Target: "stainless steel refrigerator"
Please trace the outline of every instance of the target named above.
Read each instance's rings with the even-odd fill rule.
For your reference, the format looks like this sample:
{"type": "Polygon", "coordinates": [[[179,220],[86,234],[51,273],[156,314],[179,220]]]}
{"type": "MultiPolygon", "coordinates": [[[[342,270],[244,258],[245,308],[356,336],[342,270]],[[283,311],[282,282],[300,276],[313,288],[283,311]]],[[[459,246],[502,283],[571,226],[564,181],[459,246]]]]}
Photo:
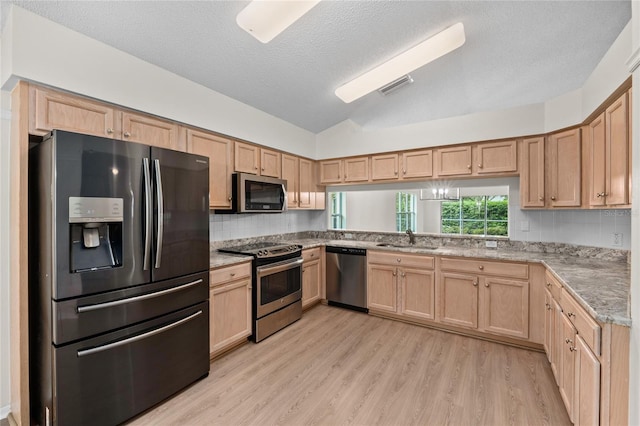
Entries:
{"type": "Polygon", "coordinates": [[[208,158],[134,143],[55,130],[29,150],[29,290],[31,418],[33,424],[117,424],[129,419],[208,374],[209,370],[209,316],[208,299],[209,241],[208,158]]]}

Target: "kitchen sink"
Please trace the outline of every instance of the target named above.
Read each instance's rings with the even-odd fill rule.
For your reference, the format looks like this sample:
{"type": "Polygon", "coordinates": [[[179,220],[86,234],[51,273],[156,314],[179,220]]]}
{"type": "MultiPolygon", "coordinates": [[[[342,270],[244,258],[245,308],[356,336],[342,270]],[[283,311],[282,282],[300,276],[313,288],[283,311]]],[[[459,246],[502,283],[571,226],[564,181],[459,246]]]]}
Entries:
{"type": "Polygon", "coordinates": [[[439,247],[429,246],[416,245],[408,244],[386,243],[385,243],[378,243],[377,246],[380,247],[404,248],[412,248],[428,250],[435,250],[439,247]]]}

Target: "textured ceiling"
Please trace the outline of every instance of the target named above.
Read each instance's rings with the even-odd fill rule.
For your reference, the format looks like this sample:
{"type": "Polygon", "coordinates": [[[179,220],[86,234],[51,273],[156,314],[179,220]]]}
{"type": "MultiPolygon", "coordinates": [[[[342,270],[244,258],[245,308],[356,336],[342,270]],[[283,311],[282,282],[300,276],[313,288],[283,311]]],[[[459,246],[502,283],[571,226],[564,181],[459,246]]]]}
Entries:
{"type": "Polygon", "coordinates": [[[82,1],[13,1],[1,0],[0,14],[4,21],[10,2],[149,62],[313,132],[319,132],[348,118],[365,127],[386,127],[541,102],[581,87],[631,17],[631,1],[323,1],[267,45],[260,43],[236,25],[235,17],[246,5],[247,1],[82,1]],[[456,22],[464,23],[467,41],[461,48],[412,73],[415,82],[386,97],[375,92],[350,104],[345,104],[334,95],[335,88],[456,22]]]}

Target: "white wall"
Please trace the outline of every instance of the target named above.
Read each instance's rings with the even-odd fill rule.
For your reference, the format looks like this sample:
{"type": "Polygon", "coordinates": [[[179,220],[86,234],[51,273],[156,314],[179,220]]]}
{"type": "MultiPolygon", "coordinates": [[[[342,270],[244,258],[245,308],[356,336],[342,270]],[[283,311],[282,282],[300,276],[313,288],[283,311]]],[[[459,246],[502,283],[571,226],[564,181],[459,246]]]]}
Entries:
{"type": "Polygon", "coordinates": [[[8,91],[18,79],[27,79],[171,119],[308,157],[315,156],[315,135],[310,132],[153,65],[18,7],[13,6],[7,18],[7,26],[3,35],[3,50],[7,60],[1,68],[0,85],[8,91]]]}
{"type": "Polygon", "coordinates": [[[529,105],[505,110],[485,112],[395,127],[378,129],[368,129],[348,120],[338,124],[318,134],[317,139],[316,158],[320,159],[424,147],[529,135],[549,132],[580,123],[594,111],[618,87],[629,77],[626,61],[631,50],[631,22],[623,30],[587,80],[583,87],[540,104],[529,105]]]}
{"type": "Polygon", "coordinates": [[[346,229],[386,232],[396,232],[395,221],[396,214],[395,205],[395,193],[390,191],[385,191],[379,194],[375,197],[371,197],[367,192],[362,191],[360,192],[349,192],[346,198],[346,229]]]}
{"type": "Polygon", "coordinates": [[[219,241],[268,235],[273,235],[314,230],[326,230],[326,211],[291,210],[284,213],[270,214],[210,214],[210,241],[219,241]]]}

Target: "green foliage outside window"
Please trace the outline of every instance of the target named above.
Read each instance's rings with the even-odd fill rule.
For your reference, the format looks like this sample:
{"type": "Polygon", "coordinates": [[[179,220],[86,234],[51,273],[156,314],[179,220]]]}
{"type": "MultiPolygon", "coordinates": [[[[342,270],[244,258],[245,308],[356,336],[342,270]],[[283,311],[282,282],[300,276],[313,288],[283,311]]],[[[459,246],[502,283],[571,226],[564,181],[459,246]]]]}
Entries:
{"type": "Polygon", "coordinates": [[[508,236],[508,196],[470,196],[462,198],[458,201],[449,201],[441,203],[441,232],[445,234],[479,235],[496,236],[508,236]]]}

